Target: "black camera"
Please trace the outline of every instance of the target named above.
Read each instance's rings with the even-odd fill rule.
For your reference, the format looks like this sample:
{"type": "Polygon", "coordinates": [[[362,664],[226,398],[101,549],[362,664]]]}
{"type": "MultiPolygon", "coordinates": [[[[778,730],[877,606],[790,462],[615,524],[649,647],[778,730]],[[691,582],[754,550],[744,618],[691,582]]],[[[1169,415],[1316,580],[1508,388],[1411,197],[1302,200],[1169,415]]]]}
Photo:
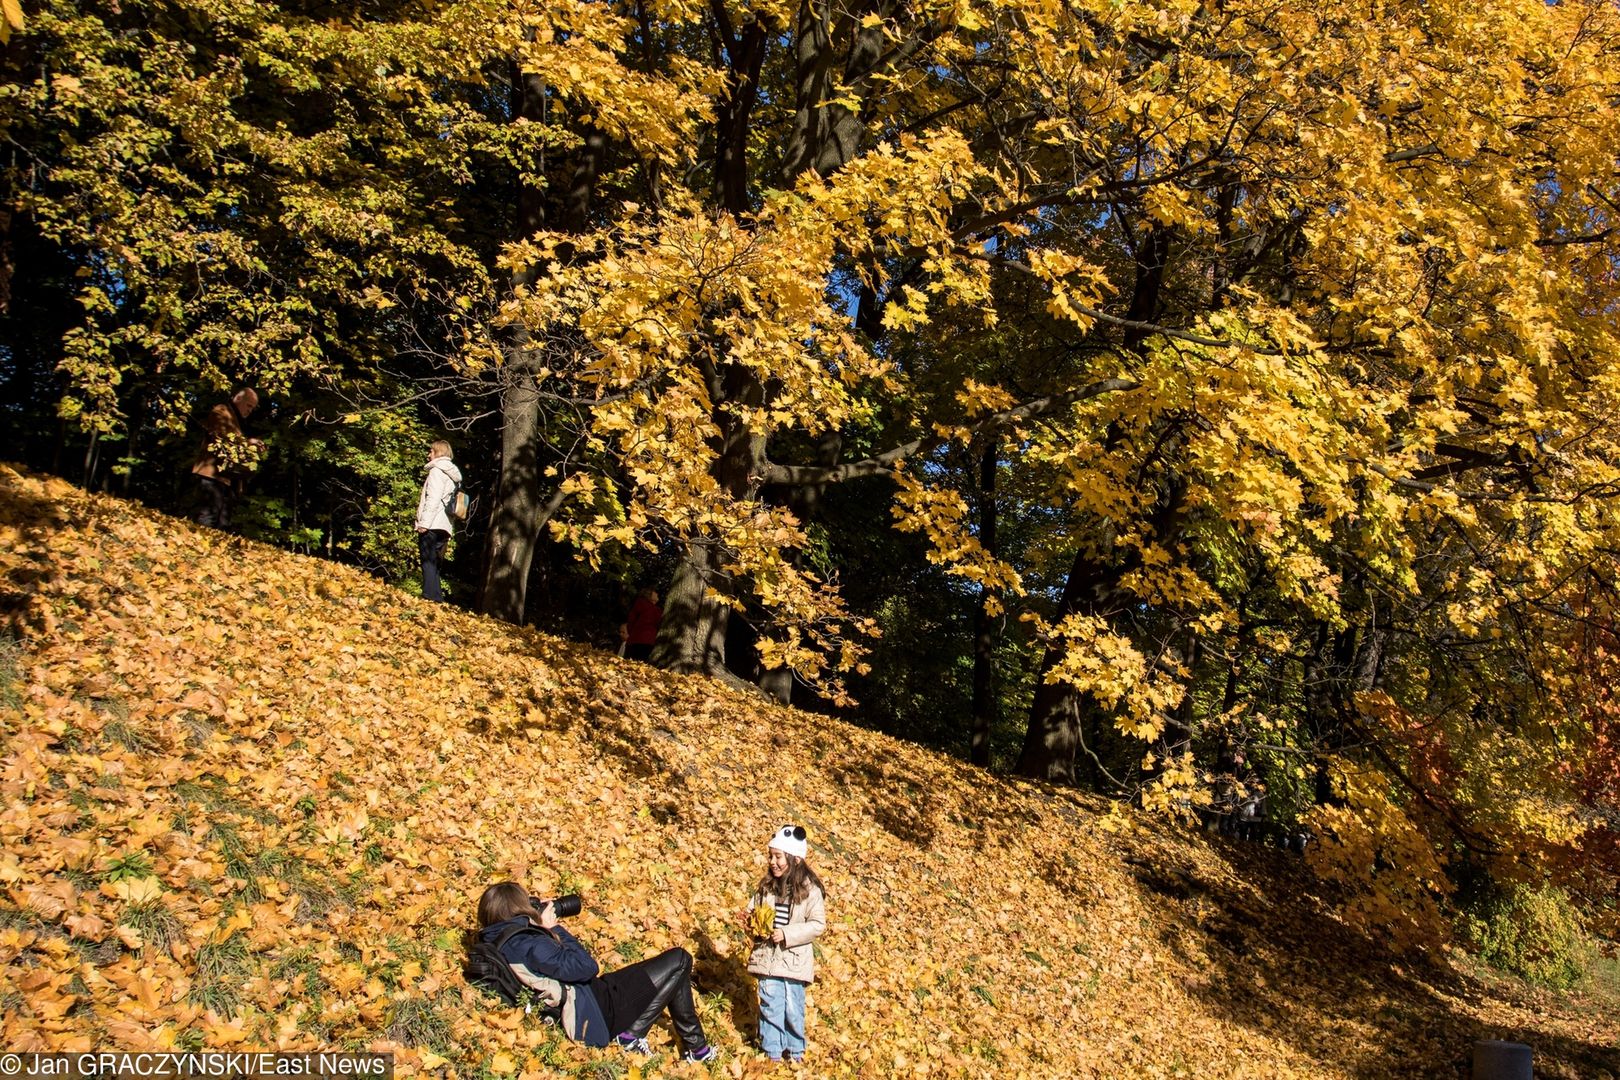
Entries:
{"type": "Polygon", "coordinates": [[[551,904],[555,915],[559,919],[577,916],[582,911],[582,898],[576,894],[568,894],[548,900],[537,898],[530,898],[537,909],[542,909],[547,903],[551,904]]]}

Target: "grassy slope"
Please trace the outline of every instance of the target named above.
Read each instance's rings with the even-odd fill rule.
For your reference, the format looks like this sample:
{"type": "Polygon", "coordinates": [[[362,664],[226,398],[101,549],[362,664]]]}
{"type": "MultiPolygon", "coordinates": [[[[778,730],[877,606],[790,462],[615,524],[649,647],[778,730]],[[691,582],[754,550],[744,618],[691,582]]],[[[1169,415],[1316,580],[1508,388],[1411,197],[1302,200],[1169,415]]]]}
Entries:
{"type": "MultiPolygon", "coordinates": [[[[693,950],[709,1033],[727,1053],[714,1075],[750,1075],[766,1067],[745,1051],[752,992],[731,918],[761,867],[761,842],[781,820],[804,822],[829,893],[829,926],[811,1006],[812,1071],[829,1075],[1459,1076],[1474,1037],[1523,1038],[1537,1046],[1538,1076],[1612,1076],[1620,1027],[1612,1000],[1540,994],[1432,959],[1385,957],[1326,915],[1299,863],[1254,847],[1213,844],[1078,795],[994,778],[929,751],[824,718],[761,705],[702,679],[673,677],[576,645],[421,602],[341,567],[239,541],[0,466],[0,607],[24,636],[0,661],[0,840],[0,949],[4,1047],[397,1046],[402,1074],[424,1065],[466,1076],[565,1070],[612,1076],[619,1061],[572,1047],[515,1011],[494,1008],[459,978],[457,938],[483,885],[513,875],[539,890],[581,889],[589,909],[573,926],[609,965],[678,943],[693,950]]],[[[666,1053],[647,1071],[701,1076],[666,1053]]]]}

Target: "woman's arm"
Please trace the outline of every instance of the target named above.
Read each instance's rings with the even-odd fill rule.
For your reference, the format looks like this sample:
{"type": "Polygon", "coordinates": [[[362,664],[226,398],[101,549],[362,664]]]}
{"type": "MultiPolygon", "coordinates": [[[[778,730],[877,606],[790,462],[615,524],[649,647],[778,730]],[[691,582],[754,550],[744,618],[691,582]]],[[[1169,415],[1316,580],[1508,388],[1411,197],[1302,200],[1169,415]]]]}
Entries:
{"type": "Polygon", "coordinates": [[[805,903],[804,921],[795,923],[791,922],[782,930],[785,946],[791,948],[809,943],[822,934],[825,928],[824,898],[821,891],[812,885],[805,903]]]}
{"type": "Polygon", "coordinates": [[[517,957],[508,961],[524,964],[530,971],[567,983],[587,983],[598,974],[599,968],[596,962],[572,934],[560,925],[553,930],[558,936],[557,941],[544,933],[527,933],[519,935],[509,942],[508,951],[517,946],[517,957]]]}

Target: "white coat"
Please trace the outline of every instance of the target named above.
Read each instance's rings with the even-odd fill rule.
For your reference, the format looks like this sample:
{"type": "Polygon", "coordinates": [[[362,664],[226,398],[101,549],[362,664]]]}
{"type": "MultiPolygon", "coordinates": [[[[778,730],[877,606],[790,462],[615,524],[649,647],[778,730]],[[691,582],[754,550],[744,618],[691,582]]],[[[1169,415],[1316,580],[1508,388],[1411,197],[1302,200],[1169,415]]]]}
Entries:
{"type": "Polygon", "coordinates": [[[448,512],[448,503],[462,480],[460,472],[449,458],[438,457],[428,463],[415,520],[415,527],[424,530],[439,530],[453,535],[452,520],[448,512]]]}

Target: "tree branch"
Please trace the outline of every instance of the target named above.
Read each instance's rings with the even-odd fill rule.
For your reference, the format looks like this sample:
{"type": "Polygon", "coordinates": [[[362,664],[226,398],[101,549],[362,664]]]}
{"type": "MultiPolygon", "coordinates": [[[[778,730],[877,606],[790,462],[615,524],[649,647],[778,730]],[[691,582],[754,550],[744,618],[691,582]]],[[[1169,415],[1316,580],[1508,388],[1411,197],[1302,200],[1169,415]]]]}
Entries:
{"type": "MultiPolygon", "coordinates": [[[[1158,335],[1208,347],[1232,349],[1247,348],[1257,355],[1272,356],[1286,356],[1285,351],[1224,339],[1214,338],[1175,329],[1156,323],[1115,316],[1080,303],[1070,298],[1067,304],[1071,309],[1090,318],[1149,335],[1158,335]]],[[[983,252],[967,250],[963,254],[986,261],[990,261],[1034,277],[1040,277],[1031,268],[1015,260],[983,252]]]]}
{"type": "MultiPolygon", "coordinates": [[[[915,439],[868,458],[835,466],[791,466],[771,462],[759,478],[763,483],[791,485],[822,484],[885,474],[901,461],[919,452],[926,453],[943,445],[950,440],[937,434],[915,439]]],[[[1140,383],[1130,378],[1114,377],[1096,382],[1067,393],[1046,396],[984,417],[965,428],[966,432],[977,435],[1000,429],[1020,421],[1044,415],[1070,404],[1109,393],[1136,389],[1140,383]]]]}

